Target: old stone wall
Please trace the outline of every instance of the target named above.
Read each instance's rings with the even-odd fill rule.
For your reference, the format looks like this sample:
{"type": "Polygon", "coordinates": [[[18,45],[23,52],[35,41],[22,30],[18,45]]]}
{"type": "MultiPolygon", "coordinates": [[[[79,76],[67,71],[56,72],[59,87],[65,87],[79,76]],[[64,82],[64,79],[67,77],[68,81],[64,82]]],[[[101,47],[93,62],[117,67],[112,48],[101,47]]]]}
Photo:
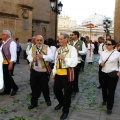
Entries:
{"type": "Polygon", "coordinates": [[[26,44],[28,39],[32,37],[34,35],[41,34],[46,39],[50,37],[54,38],[55,34],[55,15],[52,11],[50,7],[50,1],[48,0],[0,0],[0,33],[1,33],[3,29],[9,29],[12,33],[12,37],[14,38],[18,37],[19,38],[21,43],[26,44]]]}
{"type": "Polygon", "coordinates": [[[46,39],[50,37],[52,37],[54,40],[55,28],[55,16],[54,11],[53,13],[50,7],[50,1],[48,0],[34,0],[33,3],[34,8],[33,11],[33,30],[35,31],[34,34],[35,35],[39,34],[43,36],[45,40],[46,39]]]}
{"type": "Polygon", "coordinates": [[[14,38],[18,37],[22,43],[26,43],[28,38],[31,38],[32,24],[32,11],[33,7],[32,4],[32,0],[0,0],[0,33],[1,33],[3,29],[7,29],[11,31],[12,33],[12,37],[14,38]],[[24,17],[23,19],[23,16],[27,16],[26,17],[26,18],[24,17]],[[23,14],[24,12],[24,15],[23,14]]]}
{"type": "Polygon", "coordinates": [[[116,0],[115,3],[116,1],[115,6],[115,12],[114,25],[114,36],[116,41],[120,41],[120,0],[116,0]]]}

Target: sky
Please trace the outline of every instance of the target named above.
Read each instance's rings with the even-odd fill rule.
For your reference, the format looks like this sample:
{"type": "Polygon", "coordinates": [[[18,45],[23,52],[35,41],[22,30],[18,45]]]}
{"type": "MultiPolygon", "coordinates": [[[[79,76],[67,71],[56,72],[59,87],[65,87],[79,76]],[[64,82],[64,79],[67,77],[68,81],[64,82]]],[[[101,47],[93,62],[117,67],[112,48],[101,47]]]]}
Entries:
{"type": "Polygon", "coordinates": [[[112,20],[114,16],[115,2],[115,0],[58,0],[62,2],[63,6],[62,12],[61,13],[62,15],[66,15],[70,17],[72,20],[76,20],[78,24],[81,24],[82,22],[82,20],[86,19],[91,15],[96,13],[99,14],[103,15],[107,17],[110,17],[112,20]]]}

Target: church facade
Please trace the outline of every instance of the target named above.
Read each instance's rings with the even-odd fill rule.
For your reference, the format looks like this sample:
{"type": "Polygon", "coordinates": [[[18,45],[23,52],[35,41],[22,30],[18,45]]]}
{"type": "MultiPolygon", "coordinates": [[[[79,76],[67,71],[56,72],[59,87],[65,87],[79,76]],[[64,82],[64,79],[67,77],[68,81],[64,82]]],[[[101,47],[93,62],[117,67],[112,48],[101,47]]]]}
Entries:
{"type": "Polygon", "coordinates": [[[3,30],[7,29],[11,31],[12,35],[13,39],[14,38],[18,37],[19,38],[21,43],[26,43],[28,39],[35,35],[41,34],[39,35],[41,35],[46,39],[50,37],[54,39],[55,33],[55,16],[50,7],[50,2],[47,0],[48,1],[42,0],[1,0],[0,3],[0,34],[3,30]]]}

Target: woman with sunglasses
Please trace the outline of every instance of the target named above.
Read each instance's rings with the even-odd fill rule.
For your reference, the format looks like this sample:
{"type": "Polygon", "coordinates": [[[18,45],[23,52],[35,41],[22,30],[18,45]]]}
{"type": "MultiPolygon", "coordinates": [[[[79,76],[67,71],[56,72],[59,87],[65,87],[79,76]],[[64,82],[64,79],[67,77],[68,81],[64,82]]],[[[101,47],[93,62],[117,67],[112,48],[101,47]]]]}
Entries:
{"type": "Polygon", "coordinates": [[[102,70],[101,75],[102,80],[101,78],[102,92],[103,101],[102,105],[104,105],[102,106],[107,105],[107,114],[110,114],[108,115],[112,114],[112,110],[114,102],[114,97],[117,84],[119,76],[120,76],[120,68],[118,64],[119,62],[120,64],[120,54],[117,50],[113,49],[115,48],[115,41],[111,39],[110,39],[106,41],[106,48],[108,48],[104,51],[102,53],[100,57],[99,63],[102,67],[101,72],[102,70]],[[109,76],[109,73],[113,71],[118,71],[115,76],[114,78],[109,76]]]}

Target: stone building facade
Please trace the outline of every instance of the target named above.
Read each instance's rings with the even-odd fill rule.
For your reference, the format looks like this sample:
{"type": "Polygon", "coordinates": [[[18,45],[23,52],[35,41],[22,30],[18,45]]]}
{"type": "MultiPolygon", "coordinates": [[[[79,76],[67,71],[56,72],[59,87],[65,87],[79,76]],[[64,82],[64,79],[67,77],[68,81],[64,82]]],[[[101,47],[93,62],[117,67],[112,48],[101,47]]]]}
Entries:
{"type": "MultiPolygon", "coordinates": [[[[58,36],[59,36],[61,32],[67,32],[69,34],[73,33],[71,32],[76,30],[80,32],[80,36],[87,36],[89,39],[90,37],[93,42],[98,40],[99,37],[102,36],[105,38],[106,37],[106,33],[104,31],[103,25],[99,26],[94,26],[96,27],[91,28],[91,31],[89,27],[85,26],[81,26],[76,23],[77,22],[73,20],[69,20],[71,19],[67,16],[62,16],[61,14],[58,18],[58,36]]],[[[113,28],[110,28],[109,31],[110,31],[110,35],[113,36],[114,34],[113,28]]]]}
{"type": "Polygon", "coordinates": [[[120,41],[120,0],[116,0],[115,3],[115,10],[114,23],[114,37],[116,41],[120,41]]]}
{"type": "Polygon", "coordinates": [[[22,43],[26,43],[26,40],[29,38],[31,38],[32,24],[32,11],[33,9],[32,0],[1,0],[0,3],[0,33],[1,33],[3,29],[7,29],[11,31],[12,33],[12,37],[14,38],[18,37],[22,43]]]}
{"type": "Polygon", "coordinates": [[[0,0],[0,33],[1,33],[3,29],[9,29],[12,33],[12,37],[15,38],[17,37],[21,40],[19,41],[24,44],[28,42],[26,41],[34,35],[41,34],[45,39],[49,37],[52,37],[54,40],[55,32],[55,15],[52,11],[50,7],[50,3],[49,0],[0,0]]]}
{"type": "Polygon", "coordinates": [[[33,35],[39,34],[43,35],[44,39],[46,39],[50,37],[54,39],[55,35],[55,15],[53,11],[52,11],[50,7],[50,3],[49,0],[33,0],[33,8],[34,6],[33,13],[33,20],[32,18],[33,26],[33,35]]]}

